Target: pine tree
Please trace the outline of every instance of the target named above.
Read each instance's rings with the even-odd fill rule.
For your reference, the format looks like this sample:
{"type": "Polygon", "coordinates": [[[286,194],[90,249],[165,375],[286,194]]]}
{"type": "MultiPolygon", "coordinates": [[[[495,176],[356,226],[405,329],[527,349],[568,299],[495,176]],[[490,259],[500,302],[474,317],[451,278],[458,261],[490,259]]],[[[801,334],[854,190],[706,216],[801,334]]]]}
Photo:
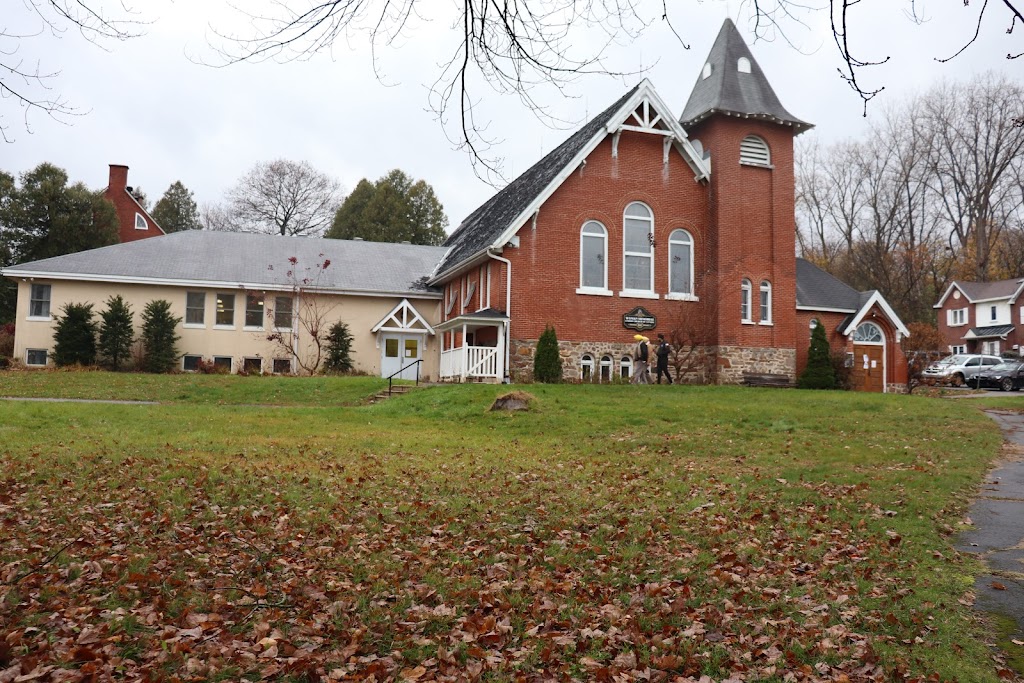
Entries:
{"type": "Polygon", "coordinates": [[[347,324],[339,321],[330,328],[326,342],[326,358],[324,364],[325,372],[332,373],[349,372],[353,367],[353,361],[351,357],[351,347],[353,338],[349,331],[347,324]]]}
{"type": "Polygon", "coordinates": [[[534,361],[534,377],[536,381],[544,383],[559,383],[562,378],[562,361],[560,355],[556,333],[553,327],[547,326],[538,341],[534,361]]]}
{"type": "Polygon", "coordinates": [[[129,357],[134,339],[132,312],[130,306],[118,295],[107,299],[107,308],[100,313],[101,321],[99,331],[99,353],[111,370],[119,370],[123,362],[129,357]]]}
{"type": "Polygon", "coordinates": [[[174,369],[179,355],[175,344],[180,338],[175,332],[176,326],[181,322],[181,318],[172,315],[170,302],[163,300],[155,300],[148,302],[142,315],[142,338],[144,349],[143,367],[147,372],[166,373],[174,369]]]}
{"type": "Polygon", "coordinates": [[[69,303],[62,306],[63,316],[57,317],[53,338],[55,342],[54,361],[57,366],[78,365],[88,366],[95,364],[96,352],[96,337],[97,325],[93,317],[92,304],[81,304],[69,303]]]}
{"type": "Polygon", "coordinates": [[[807,364],[799,379],[798,386],[803,389],[835,389],[837,385],[831,358],[831,352],[824,325],[819,322],[812,332],[807,364]]]}
{"type": "Polygon", "coordinates": [[[163,230],[167,233],[189,230],[202,229],[198,208],[192,192],[185,187],[180,181],[174,181],[156,204],[151,214],[163,230]]]}

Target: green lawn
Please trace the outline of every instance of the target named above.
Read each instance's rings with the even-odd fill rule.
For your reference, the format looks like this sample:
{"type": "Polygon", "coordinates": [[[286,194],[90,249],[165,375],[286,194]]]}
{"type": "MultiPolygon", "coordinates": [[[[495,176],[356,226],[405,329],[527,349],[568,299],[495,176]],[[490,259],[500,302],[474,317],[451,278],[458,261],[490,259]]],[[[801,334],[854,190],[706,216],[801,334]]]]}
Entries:
{"type": "MultiPolygon", "coordinates": [[[[728,388],[605,386],[529,386],[537,401],[529,413],[499,415],[486,410],[502,386],[437,386],[378,404],[344,407],[324,398],[371,392],[362,380],[282,379],[271,402],[309,405],[270,409],[210,398],[215,389],[188,387],[192,376],[155,378],[138,394],[175,402],[156,406],[3,402],[0,412],[0,639],[11,643],[13,660],[117,676],[365,680],[462,678],[594,680],[648,671],[653,680],[843,680],[999,680],[981,629],[966,605],[975,567],[949,546],[971,492],[999,451],[999,432],[967,402],[916,397],[728,388]]],[[[65,393],[61,381],[0,373],[0,394],[65,393]]],[[[75,395],[106,397],[117,375],[72,372],[75,395]]],[[[235,378],[223,395],[250,397],[270,378],[235,378]]]]}

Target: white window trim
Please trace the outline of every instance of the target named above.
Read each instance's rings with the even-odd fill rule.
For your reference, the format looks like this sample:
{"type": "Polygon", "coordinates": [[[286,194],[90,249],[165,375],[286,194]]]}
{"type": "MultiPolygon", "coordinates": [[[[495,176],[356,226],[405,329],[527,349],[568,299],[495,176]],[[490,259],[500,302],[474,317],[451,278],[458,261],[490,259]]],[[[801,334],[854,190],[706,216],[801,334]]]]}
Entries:
{"type": "Polygon", "coordinates": [[[628,217],[633,220],[647,220],[649,224],[648,236],[653,235],[655,227],[653,210],[644,202],[635,201],[628,204],[624,209],[622,220],[623,232],[622,289],[619,293],[620,297],[637,298],[659,298],[655,292],[654,269],[655,251],[653,245],[649,244],[647,252],[637,252],[627,251],[625,245],[625,224],[627,217],[626,211],[633,205],[643,206],[647,211],[649,217],[646,219],[634,216],[628,217]],[[630,289],[625,287],[626,273],[626,259],[630,256],[647,258],[649,262],[650,288],[643,290],[630,289]]]}
{"type": "Polygon", "coordinates": [[[597,296],[612,296],[615,294],[610,290],[606,289],[588,288],[580,287],[575,290],[575,294],[597,296]]]}
{"type": "Polygon", "coordinates": [[[771,169],[774,169],[771,159],[771,150],[766,140],[759,136],[751,134],[744,137],[740,144],[740,165],[771,169]],[[765,155],[765,160],[754,159],[747,156],[745,157],[743,146],[748,140],[763,147],[763,152],[765,155]]]}
{"type": "Polygon", "coordinates": [[[188,303],[188,294],[203,294],[203,305],[202,309],[203,313],[203,323],[195,323],[183,322],[182,326],[186,329],[206,329],[206,292],[190,292],[186,291],[185,314],[185,318],[187,321],[188,312],[189,308],[188,303]]]}
{"type": "Polygon", "coordinates": [[[253,361],[258,360],[260,363],[260,369],[259,373],[260,375],[264,374],[264,359],[259,356],[243,356],[241,369],[245,371],[245,366],[247,361],[253,361]]]}
{"type": "Polygon", "coordinates": [[[29,303],[28,314],[26,318],[27,321],[41,322],[51,322],[53,319],[52,285],[44,285],[32,283],[29,287],[29,303]],[[48,312],[46,316],[37,316],[31,315],[34,301],[46,301],[48,312]],[[48,295],[47,299],[32,299],[32,290],[36,287],[46,287],[48,295]]]}
{"type": "Polygon", "coordinates": [[[198,358],[200,363],[204,362],[203,361],[203,356],[196,354],[182,354],[181,372],[198,372],[195,370],[189,370],[185,368],[185,359],[191,357],[198,358]]]}
{"type": "Polygon", "coordinates": [[[142,214],[136,211],[135,216],[134,224],[135,230],[148,230],[149,227],[148,222],[142,214]],[[140,228],[140,219],[142,224],[140,228]]]}
{"type": "Polygon", "coordinates": [[[579,261],[579,281],[580,285],[577,290],[577,293],[595,293],[603,295],[612,295],[608,287],[608,230],[601,222],[594,220],[586,220],[580,228],[579,261]],[[594,234],[585,234],[584,230],[592,223],[599,226],[602,232],[600,237],[602,241],[603,286],[598,287],[593,287],[584,285],[583,270],[583,244],[585,238],[597,238],[598,236],[594,234]]]}
{"type": "Polygon", "coordinates": [[[290,296],[275,296],[274,310],[274,314],[272,322],[272,326],[274,330],[285,331],[291,331],[294,329],[295,317],[294,297],[290,296]],[[292,308],[291,314],[289,316],[289,322],[287,326],[277,326],[278,299],[287,299],[291,300],[292,308]]]}
{"type": "Polygon", "coordinates": [[[773,295],[771,282],[767,280],[762,280],[759,289],[759,313],[764,313],[764,307],[761,303],[761,295],[767,292],[767,318],[762,318],[758,323],[762,325],[769,326],[773,326],[773,295]]]}
{"type": "Polygon", "coordinates": [[[664,296],[664,299],[669,300],[681,301],[698,302],[701,300],[698,296],[691,294],[669,293],[664,296]]]}
{"type": "Polygon", "coordinates": [[[216,368],[217,359],[226,359],[230,362],[228,368],[229,372],[234,372],[234,357],[230,356],[214,355],[211,361],[216,368]]]}
{"type": "Polygon", "coordinates": [[[667,299],[692,300],[697,300],[693,294],[695,285],[694,278],[694,262],[695,240],[690,232],[681,228],[672,231],[669,238],[668,258],[668,290],[667,299]],[[671,264],[672,258],[672,248],[673,244],[688,246],[689,258],[689,292],[672,292],[671,264]],[[678,233],[682,233],[688,238],[688,242],[677,240],[673,240],[673,236],[678,233]],[[681,297],[693,297],[692,299],[681,297]]]}
{"type": "Polygon", "coordinates": [[[465,295],[462,302],[462,308],[465,309],[469,306],[476,291],[477,283],[474,281],[470,282],[465,295]]]}
{"type": "Polygon", "coordinates": [[[754,324],[752,317],[752,283],[747,277],[741,280],[741,322],[745,324],[754,324]]]}
{"type": "Polygon", "coordinates": [[[25,320],[29,322],[52,322],[53,320],[52,316],[45,317],[33,316],[28,316],[25,320]]]}
{"type": "Polygon", "coordinates": [[[967,354],[966,348],[967,349],[966,345],[950,345],[951,353],[956,354],[967,354]]]}

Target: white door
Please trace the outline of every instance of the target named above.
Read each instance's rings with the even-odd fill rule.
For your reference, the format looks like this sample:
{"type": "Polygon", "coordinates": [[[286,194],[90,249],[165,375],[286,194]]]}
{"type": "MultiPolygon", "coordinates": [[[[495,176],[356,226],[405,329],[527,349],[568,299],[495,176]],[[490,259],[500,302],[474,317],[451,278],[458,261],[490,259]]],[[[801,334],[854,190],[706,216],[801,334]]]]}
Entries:
{"type": "MultiPolygon", "coordinates": [[[[383,377],[387,377],[422,358],[423,335],[383,334],[381,371],[383,377]]],[[[403,370],[400,375],[395,375],[395,378],[415,380],[417,376],[417,367],[414,365],[403,370]]]]}

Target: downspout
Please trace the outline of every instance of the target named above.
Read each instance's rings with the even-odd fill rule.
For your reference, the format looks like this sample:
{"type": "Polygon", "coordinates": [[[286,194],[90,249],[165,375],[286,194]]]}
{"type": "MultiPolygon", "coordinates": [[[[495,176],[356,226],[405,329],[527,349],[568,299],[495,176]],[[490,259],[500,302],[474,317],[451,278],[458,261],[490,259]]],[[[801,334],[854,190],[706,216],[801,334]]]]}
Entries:
{"type": "Polygon", "coordinates": [[[511,261],[496,254],[492,250],[488,250],[488,255],[492,258],[506,264],[506,314],[509,320],[505,322],[505,375],[502,380],[510,379],[510,340],[511,304],[511,270],[512,266],[511,261]]]}

